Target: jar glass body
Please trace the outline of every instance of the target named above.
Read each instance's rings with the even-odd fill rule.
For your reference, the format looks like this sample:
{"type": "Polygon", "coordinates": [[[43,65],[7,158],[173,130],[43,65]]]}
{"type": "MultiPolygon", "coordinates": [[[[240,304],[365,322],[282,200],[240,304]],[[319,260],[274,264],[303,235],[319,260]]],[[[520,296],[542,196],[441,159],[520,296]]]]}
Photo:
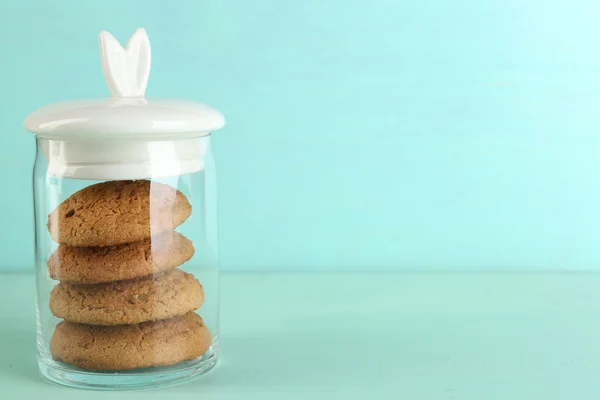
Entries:
{"type": "Polygon", "coordinates": [[[217,258],[216,177],[208,136],[175,140],[142,140],[87,143],[38,138],[34,174],[35,254],[37,297],[37,336],[38,360],[41,374],[54,382],[75,387],[104,389],[134,389],[179,382],[208,371],[216,364],[219,354],[219,275],[217,258]]]}

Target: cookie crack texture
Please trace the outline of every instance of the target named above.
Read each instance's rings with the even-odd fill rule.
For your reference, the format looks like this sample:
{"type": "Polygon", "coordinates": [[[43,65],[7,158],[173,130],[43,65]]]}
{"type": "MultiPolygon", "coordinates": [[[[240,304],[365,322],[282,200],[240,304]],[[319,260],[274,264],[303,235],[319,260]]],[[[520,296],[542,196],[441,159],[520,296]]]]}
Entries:
{"type": "Polygon", "coordinates": [[[53,358],[88,370],[122,370],[174,364],[186,360],[191,360],[205,353],[211,345],[211,335],[202,320],[194,311],[185,315],[161,321],[131,325],[109,326],[92,326],[64,321],[58,324],[50,343],[50,348],[53,358]]]}
{"type": "Polygon", "coordinates": [[[139,242],[103,247],[75,247],[62,245],[49,257],[48,266],[49,275],[54,279],[66,282],[84,284],[91,284],[132,279],[166,271],[173,269],[183,264],[193,257],[195,251],[191,241],[177,232],[170,231],[139,242]]]}
{"type": "Polygon", "coordinates": [[[130,280],[90,285],[81,285],[62,282],[55,286],[50,295],[50,308],[54,315],[68,321],[93,325],[109,325],[131,324],[164,319],[184,314],[190,311],[200,308],[204,300],[204,294],[202,286],[193,276],[178,269],[174,269],[163,274],[130,280]]]}
{"type": "Polygon", "coordinates": [[[145,180],[111,181],[89,186],[75,193],[58,206],[48,217],[48,229],[54,241],[71,246],[107,246],[145,240],[156,234],[174,229],[186,220],[191,214],[191,204],[181,192],[166,184],[145,180]],[[73,211],[71,216],[65,217],[73,211]]]}

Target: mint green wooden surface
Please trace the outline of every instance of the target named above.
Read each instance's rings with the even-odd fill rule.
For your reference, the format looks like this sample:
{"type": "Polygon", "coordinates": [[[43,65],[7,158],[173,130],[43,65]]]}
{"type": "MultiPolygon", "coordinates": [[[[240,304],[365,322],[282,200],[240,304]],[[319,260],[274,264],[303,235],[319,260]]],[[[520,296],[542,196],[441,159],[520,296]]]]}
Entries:
{"type": "Polygon", "coordinates": [[[34,283],[32,275],[1,275],[0,280],[0,399],[129,399],[133,398],[225,400],[306,399],[525,400],[566,400],[597,399],[600,392],[600,301],[600,275],[580,274],[344,274],[337,275],[257,274],[228,274],[223,277],[222,340],[223,359],[215,370],[191,383],[170,388],[141,392],[100,393],[64,388],[47,383],[37,376],[35,354],[34,283]]]}

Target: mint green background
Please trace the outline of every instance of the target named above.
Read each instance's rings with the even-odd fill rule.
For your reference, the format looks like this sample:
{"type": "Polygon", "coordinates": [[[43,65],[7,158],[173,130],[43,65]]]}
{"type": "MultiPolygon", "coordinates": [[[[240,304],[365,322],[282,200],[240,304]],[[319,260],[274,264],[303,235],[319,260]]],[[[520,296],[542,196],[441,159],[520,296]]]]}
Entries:
{"type": "Polygon", "coordinates": [[[508,0],[502,2],[469,0],[320,0],[86,1],[4,0],[0,5],[0,97],[0,171],[3,187],[0,203],[2,270],[31,269],[33,243],[31,189],[34,141],[22,128],[22,119],[33,109],[53,101],[108,95],[100,70],[97,33],[105,28],[124,42],[138,25],[147,28],[153,45],[153,65],[148,95],[199,99],[223,111],[229,124],[214,137],[214,153],[219,167],[221,258],[225,270],[296,270],[471,269],[597,269],[600,259],[600,91],[600,9],[596,1],[508,0]]]}

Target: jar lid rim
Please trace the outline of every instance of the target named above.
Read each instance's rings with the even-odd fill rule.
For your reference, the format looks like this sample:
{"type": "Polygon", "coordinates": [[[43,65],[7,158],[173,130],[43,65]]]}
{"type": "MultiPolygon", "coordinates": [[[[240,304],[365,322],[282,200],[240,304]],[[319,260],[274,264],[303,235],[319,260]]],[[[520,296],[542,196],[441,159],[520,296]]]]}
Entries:
{"type": "Polygon", "coordinates": [[[207,133],[220,129],[225,125],[224,117],[220,112],[202,103],[175,99],[117,98],[84,100],[54,103],[39,109],[28,116],[24,123],[25,129],[42,137],[58,139],[85,140],[91,139],[177,137],[203,136],[207,133]]]}

